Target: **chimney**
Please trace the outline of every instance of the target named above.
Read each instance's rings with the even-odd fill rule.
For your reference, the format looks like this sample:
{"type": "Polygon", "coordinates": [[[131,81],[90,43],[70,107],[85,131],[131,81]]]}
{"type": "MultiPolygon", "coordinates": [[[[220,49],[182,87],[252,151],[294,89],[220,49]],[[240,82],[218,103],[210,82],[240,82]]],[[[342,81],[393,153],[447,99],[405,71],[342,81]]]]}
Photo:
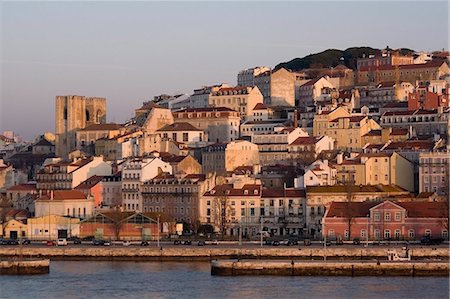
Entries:
{"type": "Polygon", "coordinates": [[[342,164],[343,160],[343,153],[339,153],[336,158],[337,160],[337,164],[342,164]]]}

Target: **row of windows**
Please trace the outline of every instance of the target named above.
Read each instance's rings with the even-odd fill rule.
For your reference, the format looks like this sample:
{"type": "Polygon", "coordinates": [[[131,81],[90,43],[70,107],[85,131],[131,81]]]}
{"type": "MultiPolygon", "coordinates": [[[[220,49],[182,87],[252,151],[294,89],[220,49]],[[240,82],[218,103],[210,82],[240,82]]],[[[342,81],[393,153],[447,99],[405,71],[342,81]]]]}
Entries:
{"type": "Polygon", "coordinates": [[[181,187],[179,190],[178,187],[144,187],[144,192],[148,192],[153,193],[153,192],[158,193],[178,193],[178,192],[182,193],[186,193],[197,192],[197,187],[185,187],[187,188],[181,187]]]}
{"type": "MultiPolygon", "coordinates": [[[[164,201],[164,199],[156,197],[156,198],[151,197],[149,198],[145,198],[144,196],[144,203],[159,203],[164,201]]],[[[191,203],[191,198],[189,197],[185,199],[186,198],[180,198],[176,197],[175,199],[175,203],[191,203]]]]}
{"type": "MultiPolygon", "coordinates": [[[[384,221],[391,221],[391,212],[384,212],[384,221]]],[[[381,219],[381,213],[379,212],[374,212],[374,221],[380,221],[381,219]]],[[[395,221],[401,221],[401,212],[395,212],[395,221]]]]}
{"type": "MultiPolygon", "coordinates": [[[[398,229],[394,230],[394,234],[392,235],[390,229],[385,229],[383,233],[383,235],[384,239],[388,239],[393,238],[399,239],[402,237],[400,229],[398,229]]],[[[381,239],[381,231],[378,229],[374,229],[374,235],[375,239],[381,239]]],[[[360,232],[360,237],[363,239],[368,238],[366,229],[361,229],[360,232]]],[[[415,230],[413,229],[409,229],[408,232],[408,237],[411,238],[415,238],[415,230]]],[[[442,238],[447,239],[448,237],[448,231],[446,230],[442,230],[441,235],[442,238]]],[[[329,229],[328,232],[328,236],[331,237],[335,237],[335,233],[334,229],[329,229]]],[[[425,232],[425,236],[430,236],[431,238],[431,230],[426,228],[425,232]]],[[[349,237],[349,231],[345,229],[344,233],[344,237],[347,238],[349,237]]]]}

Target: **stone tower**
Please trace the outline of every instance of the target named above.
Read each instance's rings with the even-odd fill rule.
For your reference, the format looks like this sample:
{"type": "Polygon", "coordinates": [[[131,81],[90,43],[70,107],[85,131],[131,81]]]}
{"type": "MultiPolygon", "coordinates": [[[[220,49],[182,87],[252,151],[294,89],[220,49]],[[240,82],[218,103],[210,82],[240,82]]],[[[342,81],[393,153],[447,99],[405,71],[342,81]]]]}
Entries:
{"type": "Polygon", "coordinates": [[[93,124],[106,123],[106,99],[104,98],[69,95],[71,96],[56,96],[55,107],[55,124],[56,146],[56,155],[65,159],[67,158],[69,153],[76,148],[76,131],[93,124]]]}

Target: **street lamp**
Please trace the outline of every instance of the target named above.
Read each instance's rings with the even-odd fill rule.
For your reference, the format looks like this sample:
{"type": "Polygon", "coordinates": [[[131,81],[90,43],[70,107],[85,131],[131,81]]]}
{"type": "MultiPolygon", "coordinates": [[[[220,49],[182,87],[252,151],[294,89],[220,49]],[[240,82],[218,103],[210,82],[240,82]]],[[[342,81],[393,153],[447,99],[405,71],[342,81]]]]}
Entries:
{"type": "Polygon", "coordinates": [[[159,234],[160,227],[159,223],[160,217],[160,215],[158,215],[157,218],[157,247],[160,247],[160,232],[159,234]]]}
{"type": "Polygon", "coordinates": [[[368,219],[367,217],[366,230],[366,245],[364,246],[368,247],[368,240],[369,228],[370,214],[367,215],[368,219]]]}

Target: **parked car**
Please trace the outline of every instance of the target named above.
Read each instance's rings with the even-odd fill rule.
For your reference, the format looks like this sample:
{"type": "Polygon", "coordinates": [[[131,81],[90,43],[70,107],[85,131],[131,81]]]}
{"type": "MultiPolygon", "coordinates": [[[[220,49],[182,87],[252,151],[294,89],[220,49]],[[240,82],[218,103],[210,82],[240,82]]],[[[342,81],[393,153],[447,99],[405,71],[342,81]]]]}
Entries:
{"type": "Polygon", "coordinates": [[[66,239],[64,238],[61,238],[57,239],[56,245],[59,246],[67,246],[68,244],[66,239]]]}
{"type": "Polygon", "coordinates": [[[19,241],[16,239],[3,239],[1,243],[3,245],[19,245],[19,241]]]}
{"type": "Polygon", "coordinates": [[[111,242],[106,240],[104,241],[103,242],[103,246],[111,246],[111,242]]]}
{"type": "Polygon", "coordinates": [[[361,243],[360,239],[358,238],[354,238],[353,240],[353,244],[356,245],[360,245],[361,243]]]}
{"type": "Polygon", "coordinates": [[[280,244],[280,242],[276,240],[274,241],[273,241],[271,245],[274,246],[279,246],[280,244]]]}
{"type": "Polygon", "coordinates": [[[147,241],[142,241],[140,245],[141,246],[149,246],[149,242],[147,241]]]}
{"type": "Polygon", "coordinates": [[[311,240],[309,239],[304,239],[304,245],[306,246],[310,246],[311,244],[311,240]]]}
{"type": "Polygon", "coordinates": [[[181,240],[174,240],[174,245],[181,245],[182,244],[181,240]]]}
{"type": "Polygon", "coordinates": [[[189,240],[185,240],[183,243],[183,245],[190,245],[193,243],[189,240]]]}
{"type": "Polygon", "coordinates": [[[123,246],[127,246],[125,247],[131,246],[131,242],[129,241],[123,241],[123,246]]]}
{"type": "Polygon", "coordinates": [[[56,246],[56,242],[52,240],[50,240],[46,242],[46,245],[49,246],[56,246]]]}
{"type": "Polygon", "coordinates": [[[288,239],[286,239],[284,240],[279,243],[286,246],[292,246],[294,245],[292,241],[288,239]]]}
{"type": "Polygon", "coordinates": [[[214,239],[215,240],[211,240],[207,243],[210,245],[218,245],[219,244],[218,240],[214,239]]]}
{"type": "Polygon", "coordinates": [[[426,237],[421,238],[421,244],[426,245],[439,245],[445,240],[442,238],[432,238],[428,236],[424,236],[426,237]]]}
{"type": "Polygon", "coordinates": [[[332,244],[330,240],[326,240],[325,245],[327,246],[331,246],[332,244]]]}
{"type": "Polygon", "coordinates": [[[344,243],[342,239],[337,239],[336,241],[336,245],[344,245],[344,243]]]}
{"type": "Polygon", "coordinates": [[[31,243],[32,242],[28,239],[22,239],[21,242],[23,245],[30,245],[31,243]]]}
{"type": "Polygon", "coordinates": [[[206,246],[205,241],[201,240],[199,240],[197,244],[199,246],[205,246],[205,244],[206,246]]]}
{"type": "Polygon", "coordinates": [[[92,245],[97,246],[103,246],[105,242],[106,241],[100,240],[99,240],[96,239],[92,240],[92,245]]]}
{"type": "Polygon", "coordinates": [[[73,238],[73,244],[79,245],[77,244],[82,244],[82,242],[80,238],[73,238]]]}

